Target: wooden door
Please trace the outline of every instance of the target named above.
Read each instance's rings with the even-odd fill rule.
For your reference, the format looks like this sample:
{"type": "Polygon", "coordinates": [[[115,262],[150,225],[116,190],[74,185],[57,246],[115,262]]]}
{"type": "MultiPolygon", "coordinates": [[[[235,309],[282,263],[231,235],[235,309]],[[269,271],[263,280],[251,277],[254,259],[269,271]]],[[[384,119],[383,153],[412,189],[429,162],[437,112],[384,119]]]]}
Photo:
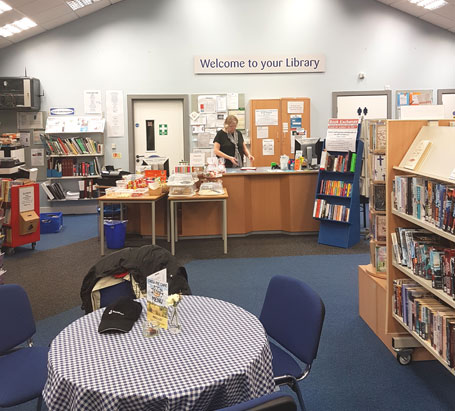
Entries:
{"type": "MultiPolygon", "coordinates": [[[[250,100],[250,124],[251,154],[255,157],[254,166],[270,166],[271,162],[275,162],[279,165],[281,150],[281,120],[280,99],[265,99],[263,100],[250,100]],[[264,140],[273,140],[273,154],[264,153],[264,140]]],[[[270,149],[270,144],[267,145],[270,149]]]]}
{"type": "Polygon", "coordinates": [[[291,151],[292,137],[293,139],[292,130],[295,129],[304,129],[308,138],[310,137],[310,98],[281,98],[281,112],[282,130],[281,145],[280,149],[282,154],[289,156],[290,158],[294,158],[294,151],[291,151]]]}

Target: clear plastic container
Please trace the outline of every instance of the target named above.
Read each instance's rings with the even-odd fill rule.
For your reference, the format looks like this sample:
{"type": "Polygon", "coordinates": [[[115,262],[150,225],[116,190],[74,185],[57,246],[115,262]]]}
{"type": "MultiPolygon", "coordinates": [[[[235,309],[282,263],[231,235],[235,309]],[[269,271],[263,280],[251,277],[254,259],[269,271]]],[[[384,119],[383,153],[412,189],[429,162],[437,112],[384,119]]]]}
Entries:
{"type": "Polygon", "coordinates": [[[127,181],[125,180],[116,180],[116,186],[119,188],[126,188],[127,186],[127,181]]]}
{"type": "Polygon", "coordinates": [[[190,185],[181,185],[169,186],[169,196],[191,196],[195,195],[196,191],[196,188],[194,183],[190,185]]]}
{"type": "Polygon", "coordinates": [[[116,187],[110,187],[105,190],[105,195],[108,197],[115,197],[118,190],[118,188],[116,187]]]}
{"type": "Polygon", "coordinates": [[[190,173],[176,173],[172,175],[171,175],[168,180],[168,186],[187,186],[192,185],[199,180],[190,173]]]}
{"type": "Polygon", "coordinates": [[[131,192],[131,197],[140,197],[146,195],[148,195],[149,189],[147,188],[136,188],[138,189],[130,190],[132,193],[131,192]]]}
{"type": "Polygon", "coordinates": [[[219,195],[224,194],[224,190],[223,186],[221,182],[214,182],[210,181],[212,182],[206,182],[202,183],[199,189],[199,195],[219,195]]]}

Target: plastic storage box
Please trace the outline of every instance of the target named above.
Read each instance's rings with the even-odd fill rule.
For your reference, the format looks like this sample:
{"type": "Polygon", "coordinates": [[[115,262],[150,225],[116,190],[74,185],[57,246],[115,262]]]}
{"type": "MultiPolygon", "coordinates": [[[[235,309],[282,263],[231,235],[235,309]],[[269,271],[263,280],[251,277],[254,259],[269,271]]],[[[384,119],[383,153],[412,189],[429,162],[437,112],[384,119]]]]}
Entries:
{"type": "Polygon", "coordinates": [[[177,173],[170,176],[167,184],[169,188],[169,196],[191,196],[195,195],[196,191],[196,183],[198,180],[197,178],[193,178],[192,174],[179,174],[177,173]]]}
{"type": "Polygon", "coordinates": [[[51,233],[57,233],[62,229],[63,225],[63,212],[57,212],[55,213],[40,213],[40,234],[51,233]]]}

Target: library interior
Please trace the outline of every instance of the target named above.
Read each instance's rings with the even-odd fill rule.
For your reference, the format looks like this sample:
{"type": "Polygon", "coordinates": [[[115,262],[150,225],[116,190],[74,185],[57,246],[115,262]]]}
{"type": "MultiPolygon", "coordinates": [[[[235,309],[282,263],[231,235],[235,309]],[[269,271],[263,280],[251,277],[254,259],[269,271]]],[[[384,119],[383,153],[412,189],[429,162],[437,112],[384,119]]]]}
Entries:
{"type": "Polygon", "coordinates": [[[14,411],[45,410],[379,410],[455,410],[455,252],[455,0],[251,0],[247,2],[227,0],[0,0],[0,408],[14,411]]]}

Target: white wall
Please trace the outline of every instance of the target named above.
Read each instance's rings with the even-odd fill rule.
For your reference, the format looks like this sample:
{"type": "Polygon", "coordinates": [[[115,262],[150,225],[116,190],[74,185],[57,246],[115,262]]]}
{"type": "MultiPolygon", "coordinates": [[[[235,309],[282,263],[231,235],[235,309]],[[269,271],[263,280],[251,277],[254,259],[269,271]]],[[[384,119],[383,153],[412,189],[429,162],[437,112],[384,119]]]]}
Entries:
{"type": "MultiPolygon", "coordinates": [[[[45,95],[42,99],[43,111],[52,106],[75,107],[80,114],[83,110],[83,89],[121,89],[126,94],[177,94],[243,92],[247,99],[301,96],[311,98],[311,130],[313,136],[325,136],[327,121],[331,114],[331,91],[382,90],[389,84],[393,90],[455,88],[455,35],[373,0],[125,0],[79,20],[4,49],[0,49],[0,76],[21,76],[27,67],[27,74],[40,79],[45,95]],[[204,75],[193,75],[193,55],[276,55],[285,54],[326,54],[326,73],[296,74],[204,75]],[[367,74],[362,82],[357,76],[361,70],[367,74]]],[[[106,143],[108,163],[128,169],[127,137],[120,139],[110,139],[106,143]],[[109,148],[114,141],[123,158],[112,161],[109,148]]],[[[125,134],[127,134],[127,117],[125,112],[125,134]]]]}

